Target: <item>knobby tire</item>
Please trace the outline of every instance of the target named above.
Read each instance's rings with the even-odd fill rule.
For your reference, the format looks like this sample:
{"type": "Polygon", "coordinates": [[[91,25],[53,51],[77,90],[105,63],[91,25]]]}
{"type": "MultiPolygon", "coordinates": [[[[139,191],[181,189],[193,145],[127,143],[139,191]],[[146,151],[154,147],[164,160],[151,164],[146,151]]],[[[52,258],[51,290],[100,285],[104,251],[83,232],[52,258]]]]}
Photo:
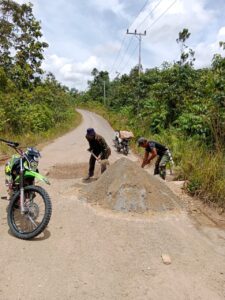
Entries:
{"type": "Polygon", "coordinates": [[[44,215],[41,222],[38,225],[35,229],[29,232],[21,232],[18,227],[17,228],[16,222],[14,219],[14,212],[15,208],[20,210],[20,208],[18,208],[18,202],[20,198],[20,191],[19,191],[14,195],[10,201],[8,208],[8,216],[7,214],[8,224],[10,229],[13,235],[20,239],[22,239],[26,240],[31,239],[37,236],[44,231],[44,230],[47,226],[50,220],[52,212],[52,206],[50,198],[48,194],[43,188],[39,186],[35,186],[31,185],[24,188],[24,193],[31,192],[36,193],[40,195],[43,201],[45,206],[44,215]]]}

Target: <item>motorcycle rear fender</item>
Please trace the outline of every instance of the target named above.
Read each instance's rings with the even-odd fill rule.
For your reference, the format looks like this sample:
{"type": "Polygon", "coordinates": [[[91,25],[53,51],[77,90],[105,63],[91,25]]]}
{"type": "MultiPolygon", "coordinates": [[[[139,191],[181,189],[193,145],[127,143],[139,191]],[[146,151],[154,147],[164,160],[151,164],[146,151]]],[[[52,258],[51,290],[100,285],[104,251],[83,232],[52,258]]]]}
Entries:
{"type": "Polygon", "coordinates": [[[24,173],[25,178],[27,176],[35,177],[35,178],[44,182],[45,182],[45,183],[50,185],[50,183],[47,177],[44,176],[37,172],[30,170],[25,170],[25,175],[24,173]]]}

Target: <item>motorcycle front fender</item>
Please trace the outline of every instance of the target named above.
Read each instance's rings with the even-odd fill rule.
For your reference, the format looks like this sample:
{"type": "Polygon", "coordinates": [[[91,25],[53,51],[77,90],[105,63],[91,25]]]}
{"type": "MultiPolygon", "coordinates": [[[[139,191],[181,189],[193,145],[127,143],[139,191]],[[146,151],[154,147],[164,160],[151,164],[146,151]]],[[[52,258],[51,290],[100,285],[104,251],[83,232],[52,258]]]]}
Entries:
{"type": "Polygon", "coordinates": [[[25,177],[28,176],[34,177],[38,180],[40,180],[44,182],[45,182],[45,183],[50,185],[50,183],[47,177],[44,176],[37,172],[30,170],[25,170],[25,174],[24,175],[25,177]]]}

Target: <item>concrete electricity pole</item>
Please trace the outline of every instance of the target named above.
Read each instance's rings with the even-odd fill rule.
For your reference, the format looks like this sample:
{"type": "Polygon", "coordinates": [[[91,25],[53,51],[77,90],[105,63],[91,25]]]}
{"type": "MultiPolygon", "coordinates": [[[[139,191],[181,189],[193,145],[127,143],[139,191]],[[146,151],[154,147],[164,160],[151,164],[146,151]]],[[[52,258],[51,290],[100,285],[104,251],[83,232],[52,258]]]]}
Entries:
{"type": "Polygon", "coordinates": [[[141,44],[142,36],[146,36],[146,31],[145,29],[144,33],[137,33],[137,30],[136,30],[133,32],[129,32],[129,29],[127,29],[127,34],[132,34],[134,35],[138,38],[139,42],[139,76],[140,78],[141,68],[141,44]]]}

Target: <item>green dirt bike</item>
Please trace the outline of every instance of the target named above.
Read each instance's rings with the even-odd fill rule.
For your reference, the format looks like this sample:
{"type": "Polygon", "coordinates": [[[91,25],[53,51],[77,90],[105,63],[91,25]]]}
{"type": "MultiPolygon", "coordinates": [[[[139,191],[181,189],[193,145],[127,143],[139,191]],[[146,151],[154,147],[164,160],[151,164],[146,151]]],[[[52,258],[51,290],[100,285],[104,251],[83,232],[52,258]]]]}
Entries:
{"type": "Polygon", "coordinates": [[[7,216],[8,224],[13,235],[23,240],[31,239],[42,233],[50,221],[52,210],[52,206],[50,198],[47,192],[42,187],[35,185],[35,179],[42,181],[48,184],[50,184],[47,178],[38,172],[38,165],[40,153],[36,148],[27,148],[25,152],[20,148],[18,148],[19,143],[0,139],[4,143],[15,150],[18,154],[12,156],[10,160],[6,164],[5,168],[6,182],[6,186],[8,187],[9,201],[7,216]]]}

